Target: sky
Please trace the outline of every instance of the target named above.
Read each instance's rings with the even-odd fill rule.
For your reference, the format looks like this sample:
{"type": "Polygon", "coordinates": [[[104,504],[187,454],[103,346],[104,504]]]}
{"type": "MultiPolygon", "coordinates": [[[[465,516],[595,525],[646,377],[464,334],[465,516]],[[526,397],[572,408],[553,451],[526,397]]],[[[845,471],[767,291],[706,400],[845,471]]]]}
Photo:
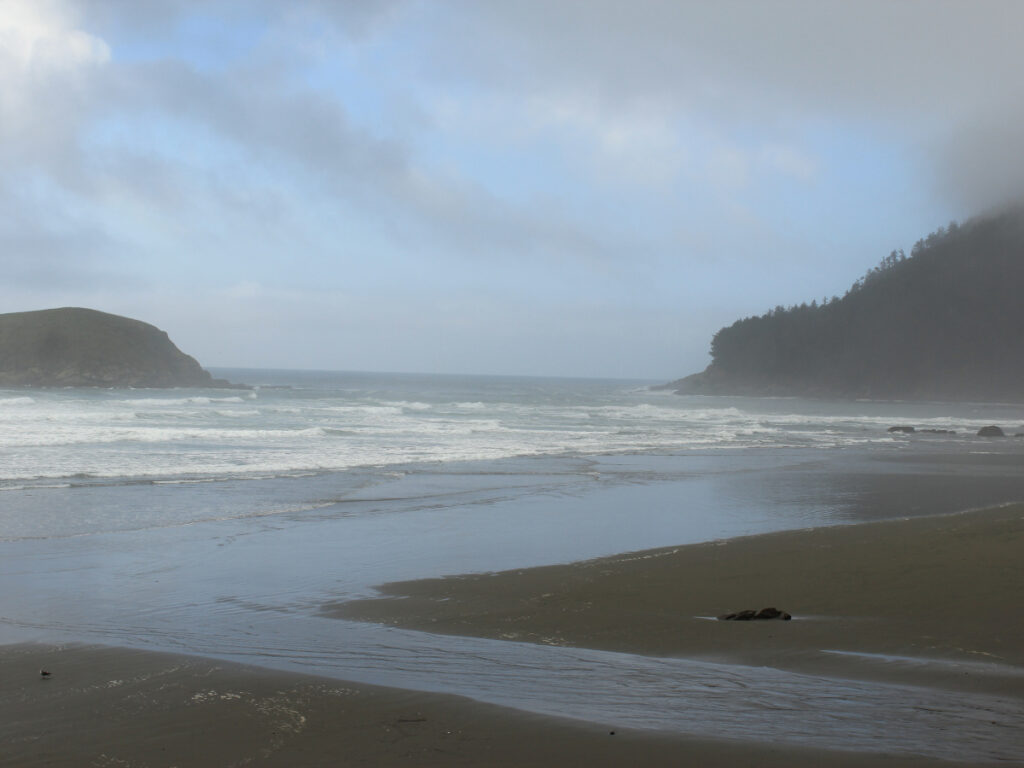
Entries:
{"type": "Polygon", "coordinates": [[[954,220],[962,221],[1024,197],[1024,3],[1011,0],[350,0],[0,0],[0,313],[79,305],[146,320],[206,366],[673,379],[705,367],[712,333],[735,320],[774,308],[839,295],[887,254],[954,220]]]}

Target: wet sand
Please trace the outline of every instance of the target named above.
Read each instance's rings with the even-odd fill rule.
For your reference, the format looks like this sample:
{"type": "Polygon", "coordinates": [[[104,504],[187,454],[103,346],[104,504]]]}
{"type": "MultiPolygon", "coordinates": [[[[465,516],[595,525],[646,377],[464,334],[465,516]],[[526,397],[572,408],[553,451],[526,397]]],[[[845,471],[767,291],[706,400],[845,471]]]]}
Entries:
{"type": "Polygon", "coordinates": [[[916,768],[963,765],[941,761],[776,747],[771,745],[706,741],[528,714],[455,697],[354,684],[230,664],[212,660],[101,647],[57,647],[23,645],[0,648],[0,765],[13,767],[116,766],[120,768],[262,766],[759,766],[773,768],[811,766],[916,768]],[[40,666],[53,672],[48,680],[39,678],[40,666]]]}
{"type": "MultiPolygon", "coordinates": [[[[325,606],[324,613],[432,631],[765,665],[839,677],[907,683],[1024,699],[1024,624],[1018,602],[1024,591],[1024,506],[957,515],[774,534],[622,555],[569,565],[391,584],[383,589],[389,598],[325,606]],[[795,620],[736,623],[708,619],[722,612],[770,605],[792,612],[795,620]],[[908,657],[884,660],[827,651],[908,657]]],[[[923,758],[803,749],[740,741],[716,741],[529,714],[452,696],[383,688],[241,666],[213,660],[100,647],[23,645],[0,648],[0,766],[442,766],[616,766],[954,766],[958,763],[923,758]],[[54,674],[41,680],[40,667],[54,674]]]]}
{"type": "Polygon", "coordinates": [[[824,675],[937,686],[968,691],[1014,695],[1024,694],[1024,613],[1019,608],[1024,589],[1024,505],[968,513],[785,532],[627,554],[566,565],[387,584],[380,589],[387,597],[326,606],[328,615],[428,631],[766,666],[824,675]],[[792,613],[793,621],[718,622],[714,617],[729,612],[770,606],[792,613]]]}

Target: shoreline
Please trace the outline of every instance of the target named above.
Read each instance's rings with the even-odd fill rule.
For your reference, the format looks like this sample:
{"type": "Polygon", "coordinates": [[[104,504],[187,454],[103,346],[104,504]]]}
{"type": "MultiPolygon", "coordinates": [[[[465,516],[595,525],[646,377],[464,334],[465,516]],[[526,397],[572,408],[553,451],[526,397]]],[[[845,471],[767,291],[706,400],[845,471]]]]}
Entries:
{"type": "Polygon", "coordinates": [[[1024,618],[1015,607],[1024,591],[1024,572],[1019,559],[1024,547],[1024,503],[981,510],[771,533],[628,553],[563,565],[389,583],[379,586],[380,597],[324,605],[323,615],[441,634],[452,634],[783,669],[802,673],[947,688],[969,692],[1019,696],[1024,692],[1024,618]],[[713,620],[720,614],[769,606],[792,613],[793,621],[732,622],[713,620]]]}
{"type": "Polygon", "coordinates": [[[527,713],[451,695],[387,688],[247,666],[212,659],[99,646],[53,646],[23,644],[0,647],[0,677],[5,695],[0,698],[0,766],[190,766],[194,768],[218,768],[235,765],[275,766],[614,766],[638,764],[653,766],[762,766],[766,768],[956,768],[970,764],[903,755],[844,752],[743,741],[714,740],[527,713]],[[50,669],[52,677],[40,679],[39,667],[50,669]]]}
{"type": "MultiPolygon", "coordinates": [[[[427,631],[721,662],[749,669],[754,683],[761,665],[818,677],[823,683],[843,678],[898,692],[912,685],[923,699],[999,697],[1003,714],[1024,711],[1024,622],[1014,611],[1024,583],[1018,556],[1024,546],[1024,504],[985,510],[773,533],[628,553],[563,565],[393,583],[380,588],[389,597],[324,605],[323,614],[427,631]],[[793,614],[793,621],[727,622],[712,620],[716,613],[774,605],[793,614]]],[[[54,646],[21,644],[0,646],[0,766],[130,765],[134,766],[321,765],[437,766],[694,765],[723,766],[948,768],[997,761],[1004,765],[1024,765],[1024,760],[993,757],[985,739],[997,739],[999,754],[1018,754],[1016,728],[984,723],[977,760],[952,761],[903,752],[841,751],[788,743],[783,746],[710,732],[674,733],[530,713],[448,694],[389,688],[236,664],[215,659],[88,645],[54,646]],[[43,681],[40,667],[54,674],[43,681]]]]}

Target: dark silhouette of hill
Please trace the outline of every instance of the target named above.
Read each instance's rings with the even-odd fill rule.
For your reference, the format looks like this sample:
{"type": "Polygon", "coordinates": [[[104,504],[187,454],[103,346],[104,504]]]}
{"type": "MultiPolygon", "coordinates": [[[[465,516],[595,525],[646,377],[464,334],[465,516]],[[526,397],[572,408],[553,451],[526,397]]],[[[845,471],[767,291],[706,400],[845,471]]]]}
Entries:
{"type": "Polygon", "coordinates": [[[144,322],[88,309],[62,308],[28,312],[0,314],[0,386],[77,387],[228,387],[230,382],[213,378],[195,359],[181,352],[171,341],[166,333],[144,322]]]}
{"type": "Polygon", "coordinates": [[[706,370],[668,385],[683,393],[830,396],[855,398],[1024,401],[1024,208],[938,229],[913,247],[910,257],[896,250],[856,282],[842,298],[772,310],[761,316],[742,319],[716,333],[711,344],[712,361],[706,370]]]}

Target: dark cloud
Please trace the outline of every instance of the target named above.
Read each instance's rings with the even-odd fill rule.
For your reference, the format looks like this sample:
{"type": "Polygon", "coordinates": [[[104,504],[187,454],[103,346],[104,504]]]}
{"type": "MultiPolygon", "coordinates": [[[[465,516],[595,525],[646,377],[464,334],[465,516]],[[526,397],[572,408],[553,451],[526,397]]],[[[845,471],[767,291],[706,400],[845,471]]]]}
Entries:
{"type": "Polygon", "coordinates": [[[117,109],[160,113],[169,119],[189,121],[210,131],[258,159],[274,155],[285,157],[320,175],[339,188],[364,183],[370,177],[386,179],[402,173],[407,164],[406,150],[395,142],[380,139],[352,127],[343,108],[337,101],[322,93],[293,86],[264,71],[234,71],[226,73],[202,73],[181,62],[158,62],[135,66],[123,72],[118,83],[117,109]]]}

